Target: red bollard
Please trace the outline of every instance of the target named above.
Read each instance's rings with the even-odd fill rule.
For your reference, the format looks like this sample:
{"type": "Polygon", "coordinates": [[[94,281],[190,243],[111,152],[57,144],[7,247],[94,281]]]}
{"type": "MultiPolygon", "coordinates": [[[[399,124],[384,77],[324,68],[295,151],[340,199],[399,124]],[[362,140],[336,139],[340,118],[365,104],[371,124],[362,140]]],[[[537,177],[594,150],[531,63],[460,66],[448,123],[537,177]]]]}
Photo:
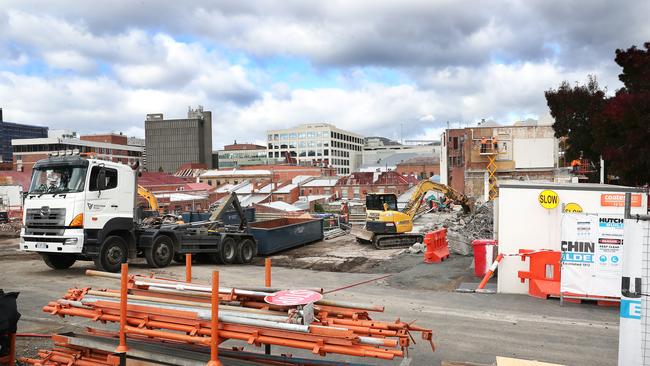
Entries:
{"type": "Polygon", "coordinates": [[[447,231],[446,227],[435,231],[430,232],[425,235],[424,242],[427,248],[424,254],[424,263],[438,263],[448,258],[450,254],[449,251],[448,244],[446,236],[447,231]]]}

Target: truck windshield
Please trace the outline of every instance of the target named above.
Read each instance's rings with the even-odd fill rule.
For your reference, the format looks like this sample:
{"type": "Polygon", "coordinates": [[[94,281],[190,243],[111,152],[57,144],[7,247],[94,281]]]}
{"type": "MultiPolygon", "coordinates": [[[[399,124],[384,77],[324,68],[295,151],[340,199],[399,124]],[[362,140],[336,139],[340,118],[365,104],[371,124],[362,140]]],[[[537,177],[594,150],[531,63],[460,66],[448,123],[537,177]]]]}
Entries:
{"type": "Polygon", "coordinates": [[[85,179],[87,168],[83,166],[60,165],[62,166],[51,166],[35,168],[33,172],[32,180],[29,193],[35,193],[39,194],[50,193],[55,194],[77,192],[83,191],[84,187],[85,179]]]}
{"type": "Polygon", "coordinates": [[[397,205],[396,196],[392,194],[380,195],[382,194],[368,194],[366,198],[366,206],[368,210],[379,210],[384,211],[384,203],[388,204],[388,210],[397,211],[397,205]]]}

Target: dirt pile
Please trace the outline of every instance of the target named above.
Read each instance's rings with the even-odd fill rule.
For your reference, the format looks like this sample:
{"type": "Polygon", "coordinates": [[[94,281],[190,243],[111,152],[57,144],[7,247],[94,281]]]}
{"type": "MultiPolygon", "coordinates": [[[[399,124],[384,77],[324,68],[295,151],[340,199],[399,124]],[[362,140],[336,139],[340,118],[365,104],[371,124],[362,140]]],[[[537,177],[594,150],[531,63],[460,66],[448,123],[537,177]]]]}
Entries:
{"type": "Polygon", "coordinates": [[[426,232],[445,227],[448,229],[447,234],[447,238],[451,252],[462,255],[468,255],[472,253],[471,242],[476,239],[491,239],[493,236],[493,206],[492,202],[488,202],[477,207],[473,213],[466,214],[461,211],[452,210],[448,212],[432,213],[423,215],[417,224],[421,225],[418,229],[419,232],[426,232]]]}

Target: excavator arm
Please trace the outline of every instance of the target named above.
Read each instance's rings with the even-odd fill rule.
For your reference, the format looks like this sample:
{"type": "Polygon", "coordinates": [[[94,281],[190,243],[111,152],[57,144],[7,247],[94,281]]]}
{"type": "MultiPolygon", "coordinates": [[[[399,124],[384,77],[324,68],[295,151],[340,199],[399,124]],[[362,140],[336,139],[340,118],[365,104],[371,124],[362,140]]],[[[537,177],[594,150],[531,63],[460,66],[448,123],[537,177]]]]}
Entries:
{"type": "Polygon", "coordinates": [[[159,208],[158,202],[156,198],[152,193],[142,186],[138,184],[137,191],[138,195],[144,198],[148,203],[152,211],[157,211],[159,208]]]}
{"type": "Polygon", "coordinates": [[[403,212],[413,218],[421,206],[422,199],[428,191],[439,191],[452,200],[462,205],[466,212],[471,212],[473,209],[473,203],[469,198],[446,185],[428,180],[424,180],[419,183],[413,193],[403,212]]]}

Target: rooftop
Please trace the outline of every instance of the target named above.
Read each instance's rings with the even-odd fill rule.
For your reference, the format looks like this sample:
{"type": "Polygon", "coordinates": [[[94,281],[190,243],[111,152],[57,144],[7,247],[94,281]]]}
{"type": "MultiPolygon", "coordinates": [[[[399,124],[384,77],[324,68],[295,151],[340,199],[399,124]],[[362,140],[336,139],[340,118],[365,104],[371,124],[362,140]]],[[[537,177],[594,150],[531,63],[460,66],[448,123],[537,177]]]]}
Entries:
{"type": "Polygon", "coordinates": [[[138,184],[139,184],[145,187],[149,187],[165,185],[178,185],[183,186],[187,184],[189,180],[178,177],[172,175],[167,173],[161,172],[142,172],[141,176],[138,179],[138,184]]]}
{"type": "Polygon", "coordinates": [[[294,184],[288,184],[277,189],[274,193],[283,194],[288,194],[294,189],[298,186],[294,184]]]}
{"type": "Polygon", "coordinates": [[[282,201],[273,201],[275,202],[264,203],[259,205],[262,206],[267,207],[283,211],[291,212],[302,211],[300,208],[282,201]]]}
{"type": "Polygon", "coordinates": [[[332,187],[336,185],[336,184],[339,180],[339,178],[318,178],[309,181],[303,184],[301,184],[301,186],[306,187],[321,187],[323,186],[328,187],[332,187]]]}
{"type": "Polygon", "coordinates": [[[271,171],[267,170],[245,169],[230,169],[228,170],[207,170],[199,176],[202,178],[217,177],[232,176],[249,176],[272,175],[271,171]]]}
{"type": "Polygon", "coordinates": [[[48,137],[46,138],[16,139],[11,139],[11,144],[14,146],[37,145],[56,144],[66,144],[71,145],[115,149],[142,152],[144,147],[127,145],[98,142],[86,140],[67,138],[48,137]]]}
{"type": "Polygon", "coordinates": [[[265,146],[257,145],[256,144],[244,143],[243,144],[233,143],[235,144],[225,145],[223,150],[227,151],[244,150],[265,150],[266,148],[265,146]]]}

